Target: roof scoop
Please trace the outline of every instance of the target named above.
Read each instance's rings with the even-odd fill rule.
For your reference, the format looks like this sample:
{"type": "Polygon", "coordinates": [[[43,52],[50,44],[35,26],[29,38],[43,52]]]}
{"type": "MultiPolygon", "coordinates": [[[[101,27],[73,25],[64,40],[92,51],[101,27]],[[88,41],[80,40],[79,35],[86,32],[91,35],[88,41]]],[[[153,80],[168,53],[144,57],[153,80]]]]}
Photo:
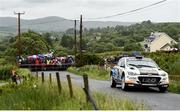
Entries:
{"type": "Polygon", "coordinates": [[[136,58],[137,59],[142,59],[143,57],[140,52],[136,51],[135,50],[132,54],[132,56],[136,58]]]}

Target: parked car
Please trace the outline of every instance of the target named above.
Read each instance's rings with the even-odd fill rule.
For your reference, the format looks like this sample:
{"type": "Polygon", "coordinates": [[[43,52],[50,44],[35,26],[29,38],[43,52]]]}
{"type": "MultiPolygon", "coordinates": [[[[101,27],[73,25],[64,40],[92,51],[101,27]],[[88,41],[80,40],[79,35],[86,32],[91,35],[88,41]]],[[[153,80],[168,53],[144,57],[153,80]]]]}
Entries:
{"type": "Polygon", "coordinates": [[[127,90],[128,88],[135,87],[158,87],[161,92],[165,92],[169,86],[169,82],[168,73],[161,69],[152,59],[143,57],[141,56],[136,56],[134,57],[122,57],[115,66],[111,69],[110,74],[111,86],[112,88],[116,87],[116,85],[120,84],[122,89],[123,90],[127,90]]]}

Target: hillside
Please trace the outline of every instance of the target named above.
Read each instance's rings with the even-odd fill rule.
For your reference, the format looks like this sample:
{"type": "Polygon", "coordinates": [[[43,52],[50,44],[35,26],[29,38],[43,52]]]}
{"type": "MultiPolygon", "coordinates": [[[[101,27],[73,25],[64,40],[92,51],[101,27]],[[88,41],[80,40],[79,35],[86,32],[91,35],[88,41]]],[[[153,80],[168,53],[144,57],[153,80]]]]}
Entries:
{"type": "MultiPolygon", "coordinates": [[[[22,30],[26,30],[30,29],[39,32],[45,32],[56,31],[54,32],[64,31],[70,28],[73,28],[74,26],[74,21],[66,19],[59,17],[53,16],[48,17],[35,19],[26,20],[28,19],[21,19],[21,25],[22,30]]],[[[135,23],[125,22],[116,22],[108,21],[104,22],[98,21],[84,21],[83,24],[84,27],[89,28],[94,28],[101,27],[99,28],[110,26],[123,25],[127,26],[128,25],[134,24],[135,23]]],[[[16,18],[12,17],[0,17],[0,32],[4,32],[15,33],[16,23],[16,18]]],[[[79,25],[78,23],[77,25],[79,25]]]]}

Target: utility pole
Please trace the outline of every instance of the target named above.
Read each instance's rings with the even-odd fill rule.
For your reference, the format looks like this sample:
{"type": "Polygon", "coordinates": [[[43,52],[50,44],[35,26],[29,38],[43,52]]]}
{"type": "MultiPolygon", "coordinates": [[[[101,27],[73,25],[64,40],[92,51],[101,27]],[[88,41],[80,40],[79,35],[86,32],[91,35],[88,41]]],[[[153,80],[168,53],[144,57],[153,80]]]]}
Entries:
{"type": "Polygon", "coordinates": [[[19,56],[20,56],[22,52],[20,51],[22,51],[21,48],[21,43],[20,32],[21,34],[20,25],[20,16],[23,14],[25,14],[25,12],[20,13],[22,12],[14,12],[15,15],[18,15],[17,21],[18,23],[17,24],[19,25],[17,25],[18,39],[18,44],[19,52],[19,56]]]}
{"type": "Polygon", "coordinates": [[[76,20],[74,20],[74,50],[75,60],[76,58],[77,48],[76,35],[76,20]]]}
{"type": "Polygon", "coordinates": [[[80,17],[80,65],[82,65],[82,14],[80,17]]]}

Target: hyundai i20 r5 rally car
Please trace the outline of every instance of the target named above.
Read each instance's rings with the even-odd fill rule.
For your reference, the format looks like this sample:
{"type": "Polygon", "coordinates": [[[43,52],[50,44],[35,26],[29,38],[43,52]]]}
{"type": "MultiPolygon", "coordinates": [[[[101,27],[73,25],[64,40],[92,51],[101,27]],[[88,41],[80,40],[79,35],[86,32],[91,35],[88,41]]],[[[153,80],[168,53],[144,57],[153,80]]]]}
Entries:
{"type": "Polygon", "coordinates": [[[131,87],[158,87],[161,92],[165,92],[167,89],[169,85],[169,82],[168,73],[162,70],[153,60],[149,58],[146,58],[139,56],[135,57],[122,57],[115,66],[111,69],[110,74],[111,83],[111,87],[116,87],[116,85],[120,84],[123,91],[131,87]]]}

